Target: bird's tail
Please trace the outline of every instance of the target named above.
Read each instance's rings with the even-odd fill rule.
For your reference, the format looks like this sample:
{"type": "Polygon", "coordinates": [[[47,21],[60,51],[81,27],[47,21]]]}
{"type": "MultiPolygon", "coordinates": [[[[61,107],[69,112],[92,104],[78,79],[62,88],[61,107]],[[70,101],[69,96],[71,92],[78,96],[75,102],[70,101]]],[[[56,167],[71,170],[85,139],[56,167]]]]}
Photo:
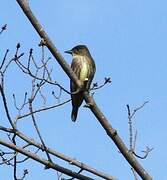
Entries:
{"type": "Polygon", "coordinates": [[[72,111],[71,116],[72,121],[75,122],[77,118],[78,111],[78,107],[73,107],[72,111]]]}

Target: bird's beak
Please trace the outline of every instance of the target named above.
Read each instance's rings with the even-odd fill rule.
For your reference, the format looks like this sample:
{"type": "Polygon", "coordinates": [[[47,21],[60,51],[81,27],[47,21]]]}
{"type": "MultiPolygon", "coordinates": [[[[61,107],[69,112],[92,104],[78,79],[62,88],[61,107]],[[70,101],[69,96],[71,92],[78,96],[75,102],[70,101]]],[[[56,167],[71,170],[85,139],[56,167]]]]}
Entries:
{"type": "Polygon", "coordinates": [[[64,53],[72,54],[72,50],[68,50],[63,52],[66,52],[64,53]]]}

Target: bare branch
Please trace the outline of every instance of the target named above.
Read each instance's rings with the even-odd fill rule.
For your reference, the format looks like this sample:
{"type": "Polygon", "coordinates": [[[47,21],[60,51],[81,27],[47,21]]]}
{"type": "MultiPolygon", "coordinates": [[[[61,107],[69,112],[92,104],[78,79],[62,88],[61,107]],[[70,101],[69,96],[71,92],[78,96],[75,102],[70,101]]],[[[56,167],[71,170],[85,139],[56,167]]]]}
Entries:
{"type": "Polygon", "coordinates": [[[17,106],[15,94],[13,94],[14,104],[15,108],[19,111],[19,114],[20,116],[20,112],[24,107],[27,103],[26,104],[27,96],[27,91],[24,95],[24,99],[22,105],[19,107],[17,106]]]}
{"type": "MultiPolygon", "coordinates": [[[[56,105],[50,106],[45,108],[41,108],[33,111],[32,113],[34,114],[40,112],[41,112],[55,108],[59,107],[71,101],[71,99],[67,100],[63,102],[56,105]]],[[[16,119],[17,120],[24,118],[31,115],[31,112],[28,113],[23,115],[19,115],[16,119]]]]}
{"type": "Polygon", "coordinates": [[[83,180],[93,180],[92,178],[79,174],[68,169],[58,165],[45,159],[41,158],[35,154],[31,152],[21,148],[20,147],[2,140],[1,138],[0,140],[0,144],[14,150],[15,151],[16,151],[26,156],[27,156],[36,161],[39,162],[47,167],[51,168],[58,171],[70,176],[83,180]]]}
{"type": "Polygon", "coordinates": [[[4,57],[0,66],[0,70],[1,70],[5,62],[7,55],[9,51],[9,49],[7,49],[5,53],[4,57]]]}
{"type": "Polygon", "coordinates": [[[136,131],[134,143],[133,140],[133,130],[132,123],[132,119],[136,113],[138,111],[142,109],[148,102],[149,101],[145,101],[142,105],[136,108],[131,112],[130,106],[127,104],[128,117],[129,131],[129,142],[130,146],[129,144],[130,148],[131,153],[132,152],[136,150],[134,149],[133,150],[133,146],[135,148],[135,146],[137,138],[137,133],[136,131]]]}
{"type": "Polygon", "coordinates": [[[3,73],[5,73],[9,66],[13,61],[16,61],[20,59],[24,54],[25,53],[22,53],[16,57],[13,58],[8,62],[3,71],[3,73]]]}
{"type": "Polygon", "coordinates": [[[133,150],[133,154],[137,157],[141,159],[146,159],[149,154],[153,149],[153,148],[146,147],[146,149],[147,150],[141,151],[145,154],[142,156],[137,155],[133,150]]]}
{"type": "MultiPolygon", "coordinates": [[[[47,63],[49,61],[47,61],[43,64],[40,66],[38,66],[34,59],[32,55],[31,56],[32,61],[33,59],[33,64],[34,64],[37,71],[35,75],[30,69],[30,54],[29,57],[28,62],[27,66],[26,66],[18,60],[16,59],[15,61],[18,66],[22,71],[24,73],[28,75],[37,80],[39,80],[47,83],[54,86],[57,86],[62,90],[68,94],[72,94],[61,85],[59,85],[61,84],[54,81],[51,81],[51,76],[50,76],[52,71],[49,72],[48,69],[46,70],[47,63]],[[42,68],[44,68],[43,72],[43,76],[41,77],[37,76],[37,72],[42,68]],[[48,71],[47,72],[47,77],[43,77],[45,76],[45,71],[48,71]]],[[[78,93],[78,90],[75,92],[73,93],[78,93]]]]}
{"type": "MultiPolygon", "coordinates": [[[[17,163],[22,163],[28,160],[30,158],[28,157],[27,157],[22,160],[18,160],[17,163]]],[[[36,154],[37,154],[40,149],[39,148],[33,153],[36,154]]]]}
{"type": "Polygon", "coordinates": [[[3,104],[5,109],[6,115],[10,124],[11,125],[13,129],[15,129],[15,125],[14,125],[10,116],[7,104],[6,98],[4,92],[4,91],[1,85],[0,86],[0,92],[3,100],[3,104]]]}
{"type": "Polygon", "coordinates": [[[29,172],[27,171],[29,170],[25,169],[23,171],[23,176],[21,178],[17,178],[17,180],[23,180],[29,172]]]}
{"type": "MultiPolygon", "coordinates": [[[[147,147],[147,150],[145,151],[141,151],[145,153],[144,156],[140,156],[135,153],[135,149],[137,140],[137,130],[134,137],[134,141],[133,138],[133,133],[132,120],[134,119],[132,119],[136,113],[138,111],[142,109],[148,102],[147,100],[146,102],[145,102],[140,106],[136,108],[131,112],[130,106],[128,104],[127,107],[128,115],[129,131],[129,136],[130,152],[132,153],[138,158],[143,159],[147,158],[148,154],[154,149],[151,149],[147,147]]],[[[136,172],[134,169],[135,168],[131,168],[132,171],[135,178],[135,180],[138,180],[136,172]]]]}
{"type": "MultiPolygon", "coordinates": [[[[145,101],[142,105],[134,109],[132,113],[131,113],[129,109],[128,110],[128,115],[130,115],[129,118],[130,116],[131,120],[136,113],[138,111],[144,107],[148,102],[149,104],[149,101],[145,101]],[[130,113],[131,114],[129,114],[129,113],[130,113]]],[[[129,106],[128,104],[127,106],[129,106]]]]}
{"type": "MultiPolygon", "coordinates": [[[[17,153],[15,150],[14,155],[15,153],[14,160],[14,169],[13,167],[14,180],[17,180],[17,153]]],[[[15,137],[16,139],[16,134],[14,133],[12,140],[14,145],[16,145],[16,140],[15,137]]]]}
{"type": "MultiPolygon", "coordinates": [[[[111,176],[97,170],[89,166],[84,163],[80,162],[73,158],[67,156],[54,150],[50,148],[47,148],[47,152],[63,160],[68,162],[70,165],[74,165],[84,170],[94,174],[107,180],[115,180],[115,178],[111,176]]],[[[13,129],[2,127],[4,126],[0,126],[0,130],[7,132],[13,133],[15,132],[19,138],[20,137],[23,140],[27,142],[27,143],[32,145],[42,150],[42,151],[44,150],[43,145],[36,142],[31,138],[28,137],[24,134],[17,130],[16,131],[13,131],[13,129]]]]}
{"type": "Polygon", "coordinates": [[[46,147],[43,139],[40,132],[36,122],[35,119],[35,117],[33,113],[31,112],[33,112],[32,101],[33,100],[29,99],[29,107],[32,119],[33,123],[39,137],[42,144],[44,148],[44,150],[46,153],[47,157],[50,162],[52,162],[52,161],[48,152],[47,153],[47,148],[46,147]]]}
{"type": "MultiPolygon", "coordinates": [[[[62,180],[71,180],[75,179],[74,176],[73,178],[69,178],[69,179],[62,178],[62,180]]],[[[78,173],[79,174],[84,170],[82,169],[80,169],[78,173]]]]}
{"type": "Polygon", "coordinates": [[[104,83],[102,85],[98,85],[97,81],[96,83],[93,83],[93,86],[90,90],[90,91],[100,89],[106,85],[107,84],[112,82],[110,77],[105,77],[104,79],[104,83]]]}
{"type": "Polygon", "coordinates": [[[136,130],[134,138],[134,141],[132,149],[135,150],[136,148],[137,136],[137,130],[136,130]]]}

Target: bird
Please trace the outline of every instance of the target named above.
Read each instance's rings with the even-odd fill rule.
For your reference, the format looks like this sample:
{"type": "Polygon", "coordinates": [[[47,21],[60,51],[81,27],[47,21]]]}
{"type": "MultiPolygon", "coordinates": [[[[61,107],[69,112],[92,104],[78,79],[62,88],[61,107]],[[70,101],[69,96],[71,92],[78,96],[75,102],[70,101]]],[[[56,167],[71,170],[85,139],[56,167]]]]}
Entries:
{"type": "MultiPolygon", "coordinates": [[[[73,71],[76,75],[78,79],[79,79],[81,83],[81,87],[86,90],[89,90],[90,88],[91,83],[93,79],[96,69],[95,63],[86,45],[78,45],[69,50],[68,50],[64,52],[72,55],[72,60],[71,67],[73,71]]],[[[82,92],[80,91],[76,93],[75,93],[78,89],[75,83],[72,82],[72,79],[70,82],[70,87],[72,103],[72,107],[71,118],[73,122],[75,122],[77,118],[78,110],[82,103],[84,98],[82,92]]]]}

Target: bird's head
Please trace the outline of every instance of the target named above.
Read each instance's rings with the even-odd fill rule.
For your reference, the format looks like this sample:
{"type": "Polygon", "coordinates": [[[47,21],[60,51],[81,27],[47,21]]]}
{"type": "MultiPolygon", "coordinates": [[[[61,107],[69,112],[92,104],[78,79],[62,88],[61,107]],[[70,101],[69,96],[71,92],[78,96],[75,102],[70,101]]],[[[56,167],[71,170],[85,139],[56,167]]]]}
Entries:
{"type": "Polygon", "coordinates": [[[74,47],[70,50],[65,51],[65,53],[71,54],[72,56],[79,55],[83,55],[83,56],[88,54],[89,52],[88,48],[86,47],[88,46],[82,45],[78,45],[74,47]]]}

